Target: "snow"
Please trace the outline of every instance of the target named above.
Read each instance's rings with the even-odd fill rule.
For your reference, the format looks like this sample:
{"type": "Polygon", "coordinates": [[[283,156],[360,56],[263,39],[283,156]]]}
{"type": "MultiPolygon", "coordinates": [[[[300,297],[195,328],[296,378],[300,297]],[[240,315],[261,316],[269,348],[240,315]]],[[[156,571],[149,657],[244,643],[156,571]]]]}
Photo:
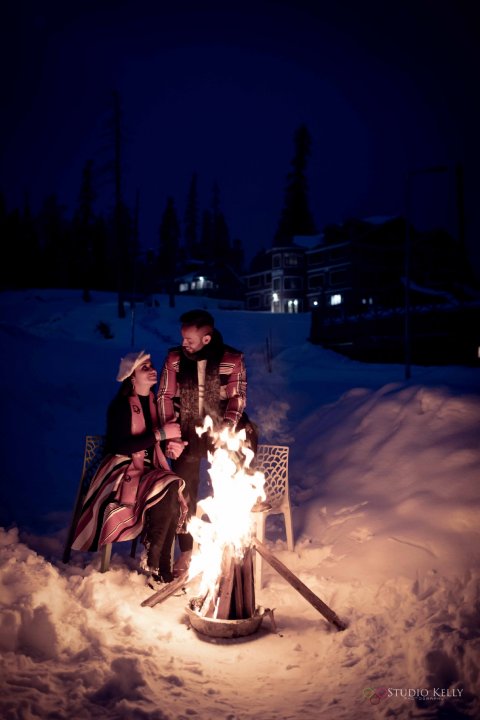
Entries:
{"type": "Polygon", "coordinates": [[[4,412],[0,520],[1,631],[0,716],[3,720],[47,718],[154,720],[221,719],[300,720],[371,718],[479,718],[479,566],[480,368],[413,367],[411,380],[404,381],[402,365],[366,365],[308,344],[309,316],[221,310],[214,300],[181,298],[172,310],[162,295],[155,309],[137,305],[134,314],[119,320],[115,295],[97,292],[87,305],[76,291],[30,290],[0,294],[1,369],[4,412]],[[281,515],[267,519],[267,544],[274,554],[349,626],[341,633],[265,562],[266,584],[257,602],[274,610],[277,633],[266,615],[258,633],[241,639],[209,640],[187,627],[184,594],[149,609],[139,605],[150,594],[126,543],[115,545],[110,572],[99,573],[99,556],[73,552],[68,566],[60,562],[82,463],[84,435],[104,432],[105,408],[116,390],[115,376],[120,357],[134,347],[150,351],[159,368],[168,347],[178,341],[178,315],[192,305],[209,306],[226,341],[245,350],[249,378],[248,413],[261,427],[261,441],[290,445],[290,484],[296,544],[294,553],[287,550],[281,515]],[[108,324],[114,337],[106,340],[96,329],[100,321],[108,324]],[[267,337],[273,349],[272,373],[264,357],[267,337]]]}

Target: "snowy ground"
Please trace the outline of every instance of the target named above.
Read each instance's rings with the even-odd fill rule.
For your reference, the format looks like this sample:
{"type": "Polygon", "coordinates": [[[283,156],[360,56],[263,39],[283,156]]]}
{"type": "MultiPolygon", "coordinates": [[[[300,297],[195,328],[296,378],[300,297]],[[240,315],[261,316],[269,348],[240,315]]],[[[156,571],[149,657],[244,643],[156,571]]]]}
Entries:
{"type": "Polygon", "coordinates": [[[3,378],[2,471],[0,514],[1,687],[0,714],[1,720],[117,718],[131,720],[214,719],[300,720],[370,718],[480,718],[479,562],[480,368],[413,368],[412,379],[405,383],[401,366],[359,364],[307,343],[309,315],[283,316],[216,309],[213,301],[179,301],[172,311],[163,296],[157,309],[137,306],[134,319],[117,320],[115,296],[97,293],[87,306],[74,291],[30,291],[0,294],[1,369],[3,378]],[[208,641],[188,627],[185,616],[186,596],[173,597],[152,609],[139,606],[149,592],[124,546],[117,544],[110,573],[98,573],[99,557],[75,553],[67,567],[60,560],[81,467],[84,435],[104,432],[105,407],[116,389],[115,376],[120,356],[132,348],[149,350],[159,367],[167,348],[178,340],[178,315],[198,302],[211,306],[226,341],[245,350],[249,377],[248,411],[262,429],[261,442],[288,443],[296,546],[293,554],[287,550],[280,516],[268,519],[268,544],[280,560],[349,625],[340,633],[268,565],[260,605],[275,609],[276,634],[266,616],[258,633],[245,639],[208,641]],[[106,340],[95,330],[99,322],[109,323],[114,338],[106,340]],[[264,357],[267,337],[273,348],[272,373],[264,357]]]}

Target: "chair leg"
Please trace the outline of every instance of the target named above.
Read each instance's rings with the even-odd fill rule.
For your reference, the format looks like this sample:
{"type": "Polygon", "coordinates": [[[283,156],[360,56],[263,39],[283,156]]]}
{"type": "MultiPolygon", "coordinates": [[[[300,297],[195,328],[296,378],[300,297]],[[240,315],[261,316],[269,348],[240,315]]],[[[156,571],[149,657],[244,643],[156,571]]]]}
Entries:
{"type": "Polygon", "coordinates": [[[130,555],[131,558],[135,558],[136,554],[137,543],[138,541],[138,537],[132,540],[130,555]]]}
{"type": "Polygon", "coordinates": [[[293,523],[292,519],[291,508],[289,504],[283,512],[286,534],[287,543],[287,547],[289,551],[294,551],[294,544],[293,523]]]}
{"type": "Polygon", "coordinates": [[[101,552],[101,559],[100,572],[104,573],[104,572],[108,571],[110,563],[112,547],[111,543],[102,546],[101,552]]]}

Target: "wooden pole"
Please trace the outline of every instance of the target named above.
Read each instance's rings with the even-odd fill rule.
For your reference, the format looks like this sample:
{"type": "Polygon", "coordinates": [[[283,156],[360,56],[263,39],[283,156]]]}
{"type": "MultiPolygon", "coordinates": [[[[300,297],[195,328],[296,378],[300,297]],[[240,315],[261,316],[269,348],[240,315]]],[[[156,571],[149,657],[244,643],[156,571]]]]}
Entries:
{"type": "Polygon", "coordinates": [[[338,630],[343,630],[347,627],[329,607],[317,596],[293,573],[280,561],[274,555],[263,543],[254,538],[253,544],[257,552],[286,580],[331,623],[336,626],[338,630]]]}
{"type": "Polygon", "coordinates": [[[166,584],[157,591],[147,598],[141,603],[141,607],[152,607],[157,604],[162,602],[177,591],[189,584],[199,577],[200,573],[198,573],[190,578],[188,578],[188,574],[187,573],[169,583],[166,584]]]}

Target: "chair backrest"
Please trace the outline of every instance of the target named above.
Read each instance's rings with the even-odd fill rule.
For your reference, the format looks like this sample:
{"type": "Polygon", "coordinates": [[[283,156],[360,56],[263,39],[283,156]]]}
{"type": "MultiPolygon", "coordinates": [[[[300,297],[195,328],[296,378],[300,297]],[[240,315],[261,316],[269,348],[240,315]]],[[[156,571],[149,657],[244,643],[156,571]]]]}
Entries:
{"type": "MultiPolygon", "coordinates": [[[[288,494],[288,468],[289,446],[259,444],[255,456],[254,467],[264,473],[265,477],[264,489],[268,500],[273,508],[280,505],[288,494]]],[[[92,479],[105,453],[105,435],[86,435],[85,440],[85,445],[82,475],[82,495],[86,495],[92,479]]]]}
{"type": "Polygon", "coordinates": [[[264,473],[265,477],[265,484],[264,489],[266,494],[266,498],[273,508],[278,507],[288,495],[288,469],[289,447],[287,446],[259,444],[257,450],[254,463],[254,467],[264,473]]]}
{"type": "Polygon", "coordinates": [[[80,517],[84,498],[87,493],[92,479],[104,455],[105,441],[104,435],[86,435],[85,442],[82,472],[78,486],[72,517],[64,549],[63,562],[68,563],[71,555],[71,547],[78,521],[80,517]]]}
{"type": "Polygon", "coordinates": [[[91,481],[105,453],[105,435],[87,435],[85,438],[85,443],[83,467],[82,472],[82,490],[84,494],[88,491],[91,481]]]}

